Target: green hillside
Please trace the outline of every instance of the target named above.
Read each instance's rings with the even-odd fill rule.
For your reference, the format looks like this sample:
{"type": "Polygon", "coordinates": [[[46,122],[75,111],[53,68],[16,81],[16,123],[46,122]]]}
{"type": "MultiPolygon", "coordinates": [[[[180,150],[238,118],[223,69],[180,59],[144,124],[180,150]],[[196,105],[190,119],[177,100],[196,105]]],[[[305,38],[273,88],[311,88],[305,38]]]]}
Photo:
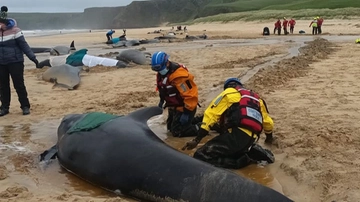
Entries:
{"type": "Polygon", "coordinates": [[[352,7],[356,8],[360,8],[360,1],[356,0],[299,0],[291,2],[290,2],[284,5],[278,5],[280,4],[273,5],[263,8],[264,9],[275,9],[279,10],[286,9],[292,10],[307,9],[322,9],[327,8],[332,9],[345,8],[352,7]]]}
{"type": "Polygon", "coordinates": [[[241,20],[266,20],[285,17],[293,17],[297,19],[309,19],[309,17],[320,16],[329,18],[349,18],[353,16],[360,16],[360,0],[150,0],[146,1],[134,1],[127,6],[115,7],[86,8],[83,13],[9,13],[9,17],[14,17],[18,22],[22,29],[67,29],[71,28],[108,29],[138,28],[143,27],[154,27],[164,23],[170,23],[175,24],[187,22],[187,24],[201,22],[221,21],[223,22],[241,20]]]}
{"type": "Polygon", "coordinates": [[[259,10],[289,10],[312,9],[332,9],[353,7],[356,8],[360,8],[360,0],[213,0],[206,4],[200,12],[200,16],[203,17],[222,13],[239,12],[259,10]]]}

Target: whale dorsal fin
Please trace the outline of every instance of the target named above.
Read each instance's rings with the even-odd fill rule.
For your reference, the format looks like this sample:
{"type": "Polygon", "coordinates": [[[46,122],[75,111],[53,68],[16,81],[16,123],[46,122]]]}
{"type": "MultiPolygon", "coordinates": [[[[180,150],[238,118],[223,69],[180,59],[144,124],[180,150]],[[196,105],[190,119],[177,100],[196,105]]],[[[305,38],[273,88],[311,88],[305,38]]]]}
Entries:
{"type": "Polygon", "coordinates": [[[148,107],[139,109],[127,115],[128,117],[141,122],[146,123],[151,117],[162,114],[163,110],[162,108],[155,106],[151,107],[148,107]]]}
{"type": "Polygon", "coordinates": [[[74,40],[73,40],[70,45],[70,50],[76,50],[74,43],[74,40]]]}

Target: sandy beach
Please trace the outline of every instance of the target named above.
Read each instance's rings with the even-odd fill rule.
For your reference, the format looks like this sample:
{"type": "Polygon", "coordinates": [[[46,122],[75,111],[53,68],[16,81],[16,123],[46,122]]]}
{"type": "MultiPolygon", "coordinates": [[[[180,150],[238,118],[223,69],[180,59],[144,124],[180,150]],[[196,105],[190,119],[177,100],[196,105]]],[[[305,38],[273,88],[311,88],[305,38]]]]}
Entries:
{"type": "MultiPolygon", "coordinates": [[[[170,60],[185,64],[194,75],[199,88],[200,103],[202,107],[197,110],[200,115],[218,92],[223,82],[227,77],[238,76],[244,80],[246,87],[253,89],[264,97],[275,123],[275,142],[270,147],[263,145],[264,137],[259,140],[260,144],[274,151],[276,163],[262,167],[254,165],[236,172],[277,190],[295,201],[305,202],[312,201],[359,201],[360,178],[359,176],[360,162],[358,158],[360,137],[358,133],[360,116],[358,103],[360,90],[358,63],[358,53],[360,46],[354,40],[360,37],[360,24],[358,20],[325,20],[323,26],[323,34],[315,36],[310,35],[309,21],[297,21],[294,35],[281,35],[261,36],[263,27],[268,26],[272,33],[274,21],[254,22],[211,23],[191,25],[187,27],[190,35],[208,34],[209,39],[205,40],[141,45],[133,48],[145,47],[148,52],[163,50],[170,54],[170,60]],[[298,30],[305,30],[306,34],[298,34],[298,30]],[[295,48],[301,45],[299,55],[295,48]]],[[[61,169],[56,161],[43,170],[38,162],[38,155],[56,143],[57,139],[56,131],[62,117],[67,114],[97,111],[118,114],[126,114],[139,108],[156,105],[158,101],[158,95],[155,89],[155,74],[148,65],[138,65],[130,68],[94,67],[88,72],[81,73],[81,83],[78,89],[71,91],[59,88],[52,89],[53,84],[41,80],[41,74],[48,68],[36,69],[34,64],[26,58],[25,81],[31,105],[31,116],[22,116],[16,93],[13,87],[10,114],[0,118],[0,201],[104,201],[108,202],[123,201],[140,201],[125,196],[119,197],[88,184],[61,169]]],[[[104,44],[106,30],[92,30],[92,32],[61,34],[50,36],[38,36],[26,38],[31,47],[52,47],[58,45],[69,45],[73,39],[77,49],[87,48],[90,55],[97,55],[124,50],[112,48],[104,44]]],[[[164,121],[166,113],[152,127],[165,142],[179,150],[190,138],[174,138],[166,136],[164,121]]],[[[127,29],[127,37],[133,39],[151,39],[159,35],[146,33],[161,29],[168,30],[172,27],[158,27],[142,29],[127,29]]],[[[39,61],[49,58],[49,53],[36,54],[39,61]]],[[[120,36],[123,30],[116,30],[116,36],[120,36]]],[[[195,150],[187,152],[190,156],[195,150]]]]}

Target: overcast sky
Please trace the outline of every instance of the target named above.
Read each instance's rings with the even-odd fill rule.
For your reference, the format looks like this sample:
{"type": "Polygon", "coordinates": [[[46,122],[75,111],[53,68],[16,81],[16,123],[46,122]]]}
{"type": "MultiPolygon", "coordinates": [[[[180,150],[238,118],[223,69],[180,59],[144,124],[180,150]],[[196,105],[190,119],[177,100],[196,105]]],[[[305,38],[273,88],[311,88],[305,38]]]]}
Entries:
{"type": "Polygon", "coordinates": [[[95,7],[106,7],[119,6],[123,6],[127,5],[134,0],[1,0],[0,2],[1,6],[5,5],[9,8],[9,13],[14,12],[83,12],[84,8],[95,7]]]}

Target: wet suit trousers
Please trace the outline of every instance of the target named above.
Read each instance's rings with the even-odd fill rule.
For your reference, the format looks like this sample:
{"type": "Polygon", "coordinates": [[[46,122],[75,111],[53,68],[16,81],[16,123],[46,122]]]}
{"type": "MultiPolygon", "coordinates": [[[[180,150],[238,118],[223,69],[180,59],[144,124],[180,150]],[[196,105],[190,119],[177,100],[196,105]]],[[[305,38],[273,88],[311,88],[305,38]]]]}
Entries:
{"type": "Polygon", "coordinates": [[[13,85],[17,93],[19,102],[20,102],[21,108],[27,107],[30,108],[30,104],[28,99],[28,95],[24,82],[24,66],[23,62],[20,62],[16,63],[12,63],[4,65],[0,65],[0,88],[1,108],[4,109],[9,109],[10,105],[11,98],[10,81],[10,75],[13,82],[13,85]]]}
{"type": "Polygon", "coordinates": [[[192,137],[197,136],[199,127],[195,124],[192,123],[193,120],[196,113],[196,109],[189,114],[189,119],[187,124],[183,125],[181,125],[180,120],[180,118],[183,113],[174,109],[168,108],[167,128],[172,134],[175,137],[192,137]]]}
{"type": "Polygon", "coordinates": [[[238,128],[234,128],[231,133],[227,132],[217,136],[210,140],[201,147],[195,152],[193,157],[211,164],[217,167],[232,169],[238,169],[246,166],[252,163],[254,163],[252,159],[250,159],[247,153],[253,144],[256,138],[251,137],[247,134],[238,128]]]}
{"type": "Polygon", "coordinates": [[[322,32],[321,26],[318,25],[317,30],[318,30],[318,34],[321,34],[322,32]]]}
{"type": "Polygon", "coordinates": [[[294,26],[290,26],[290,33],[293,34],[294,28],[294,26]]]}
{"type": "Polygon", "coordinates": [[[312,35],[317,35],[318,33],[318,28],[317,27],[313,27],[312,31],[312,35]]]}

